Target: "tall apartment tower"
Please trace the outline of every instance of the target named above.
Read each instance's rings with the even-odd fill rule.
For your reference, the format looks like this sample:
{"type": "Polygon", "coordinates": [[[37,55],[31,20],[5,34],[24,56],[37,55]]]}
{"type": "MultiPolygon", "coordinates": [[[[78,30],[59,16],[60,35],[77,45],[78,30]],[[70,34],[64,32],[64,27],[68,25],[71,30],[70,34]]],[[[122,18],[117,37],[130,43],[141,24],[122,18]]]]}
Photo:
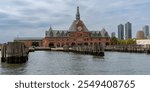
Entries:
{"type": "Polygon", "coordinates": [[[125,40],[132,38],[132,24],[129,22],[128,21],[125,25],[125,40]]]}
{"type": "Polygon", "coordinates": [[[149,26],[147,25],[146,24],[143,28],[144,33],[144,37],[147,38],[150,36],[149,33],[149,26]]]}
{"type": "Polygon", "coordinates": [[[125,25],[121,24],[119,25],[118,26],[118,39],[123,40],[124,40],[124,26],[125,25]]]}
{"type": "Polygon", "coordinates": [[[112,32],[111,35],[111,37],[116,37],[116,36],[115,32],[112,32]]]}

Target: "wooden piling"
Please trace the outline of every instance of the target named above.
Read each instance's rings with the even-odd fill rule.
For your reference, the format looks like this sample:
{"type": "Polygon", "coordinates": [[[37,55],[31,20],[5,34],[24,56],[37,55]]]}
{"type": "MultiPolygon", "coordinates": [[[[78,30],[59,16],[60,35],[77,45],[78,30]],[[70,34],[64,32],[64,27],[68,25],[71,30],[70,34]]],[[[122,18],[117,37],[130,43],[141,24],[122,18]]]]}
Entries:
{"type": "Polygon", "coordinates": [[[92,46],[88,45],[82,45],[80,46],[76,46],[72,47],[72,50],[71,51],[75,53],[82,54],[92,55],[99,56],[104,56],[104,47],[101,45],[96,45],[92,46]]]}
{"type": "Polygon", "coordinates": [[[133,45],[117,45],[113,46],[107,46],[105,49],[105,51],[114,51],[123,52],[136,53],[150,53],[150,46],[144,47],[145,46],[133,45]]]}
{"type": "Polygon", "coordinates": [[[7,44],[3,44],[2,47],[1,53],[2,53],[1,61],[3,62],[15,64],[21,63],[25,63],[28,59],[28,55],[29,49],[25,47],[26,46],[22,43],[18,42],[8,42],[7,44]]]}
{"type": "Polygon", "coordinates": [[[1,62],[5,62],[6,56],[6,44],[3,44],[1,48],[1,56],[2,54],[1,58],[1,62]]]}

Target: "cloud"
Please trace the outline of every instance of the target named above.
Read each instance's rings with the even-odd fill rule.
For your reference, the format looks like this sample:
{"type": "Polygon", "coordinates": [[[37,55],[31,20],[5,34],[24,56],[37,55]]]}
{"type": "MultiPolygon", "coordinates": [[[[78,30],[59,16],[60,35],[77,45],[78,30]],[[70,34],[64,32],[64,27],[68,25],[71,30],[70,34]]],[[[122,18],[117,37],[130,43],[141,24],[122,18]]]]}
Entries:
{"type": "Polygon", "coordinates": [[[84,20],[85,23],[89,29],[92,29],[99,30],[103,27],[105,27],[108,31],[110,33],[114,31],[117,35],[117,25],[121,23],[124,24],[128,21],[129,21],[134,24],[133,25],[133,35],[135,35],[136,31],[140,30],[143,26],[147,24],[148,26],[150,23],[150,18],[149,20],[150,13],[148,12],[150,1],[148,0],[103,0],[105,1],[97,0],[66,0],[1,0],[0,3],[0,42],[4,42],[12,40],[16,35],[23,36],[38,36],[42,37],[44,36],[44,32],[48,29],[50,25],[55,28],[52,29],[68,29],[71,24],[72,20],[76,19],[75,18],[76,10],[76,6],[80,6],[81,19],[84,20]]]}

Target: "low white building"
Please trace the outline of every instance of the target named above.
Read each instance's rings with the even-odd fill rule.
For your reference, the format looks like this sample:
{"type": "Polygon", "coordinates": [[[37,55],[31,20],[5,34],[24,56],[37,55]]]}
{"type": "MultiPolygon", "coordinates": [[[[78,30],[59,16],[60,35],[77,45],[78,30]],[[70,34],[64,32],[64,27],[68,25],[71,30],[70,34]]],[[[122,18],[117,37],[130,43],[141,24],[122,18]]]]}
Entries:
{"type": "Polygon", "coordinates": [[[150,46],[150,39],[143,39],[141,40],[136,40],[136,44],[139,45],[146,46],[150,46]]]}

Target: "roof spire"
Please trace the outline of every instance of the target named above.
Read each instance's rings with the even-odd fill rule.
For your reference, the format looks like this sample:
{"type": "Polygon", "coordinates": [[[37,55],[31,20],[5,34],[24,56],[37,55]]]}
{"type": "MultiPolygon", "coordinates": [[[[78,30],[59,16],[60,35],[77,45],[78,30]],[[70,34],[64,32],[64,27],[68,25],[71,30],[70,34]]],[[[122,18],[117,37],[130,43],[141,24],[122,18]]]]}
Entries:
{"type": "Polygon", "coordinates": [[[76,20],[80,20],[80,17],[79,6],[77,8],[76,19],[76,20]]]}
{"type": "Polygon", "coordinates": [[[50,24],[49,32],[50,31],[52,31],[53,30],[50,24]]]}

